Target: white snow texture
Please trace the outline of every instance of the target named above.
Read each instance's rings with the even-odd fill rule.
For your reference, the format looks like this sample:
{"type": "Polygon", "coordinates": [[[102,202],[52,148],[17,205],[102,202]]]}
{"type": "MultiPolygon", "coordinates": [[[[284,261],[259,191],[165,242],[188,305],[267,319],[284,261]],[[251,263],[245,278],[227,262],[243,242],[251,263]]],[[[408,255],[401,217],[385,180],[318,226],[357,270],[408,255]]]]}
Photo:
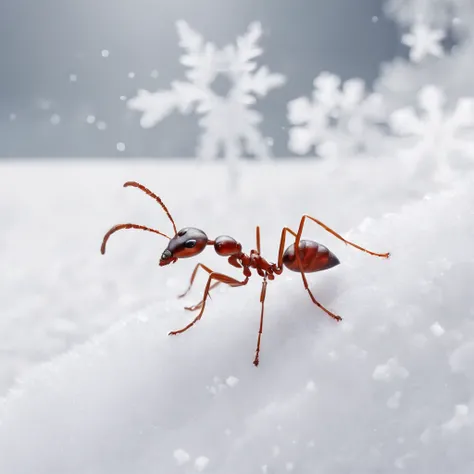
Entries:
{"type": "Polygon", "coordinates": [[[408,181],[395,161],[354,161],[337,170],[325,169],[324,164],[291,162],[279,165],[254,164],[245,169],[245,185],[237,199],[226,193],[226,171],[215,164],[196,169],[187,165],[161,163],[36,165],[2,164],[0,171],[2,242],[0,345],[2,349],[0,421],[0,472],[7,474],[102,474],[245,473],[362,474],[389,473],[472,474],[474,467],[474,308],[471,285],[474,280],[474,192],[472,172],[446,185],[408,181]],[[310,287],[318,299],[345,319],[339,324],[329,319],[308,298],[298,274],[286,271],[268,286],[260,367],[252,365],[258,327],[260,280],[255,274],[247,287],[216,289],[201,322],[181,336],[169,337],[166,332],[183,326],[193,316],[181,307],[199,300],[205,280],[202,275],[186,302],[174,297],[185,288],[197,260],[237,277],[240,273],[208,249],[197,259],[162,268],[156,265],[167,239],[137,231],[123,231],[111,237],[105,257],[98,252],[102,235],[113,224],[129,221],[153,226],[167,233],[172,227],[157,204],[138,190],[120,188],[129,179],[139,180],[163,197],[179,226],[201,226],[211,238],[223,233],[235,236],[248,251],[255,246],[255,225],[262,225],[262,253],[274,262],[283,225],[296,229],[303,212],[316,216],[353,241],[375,251],[391,251],[392,259],[382,260],[346,246],[313,224],[308,224],[303,236],[326,244],[343,262],[330,271],[309,275],[310,287]]]}

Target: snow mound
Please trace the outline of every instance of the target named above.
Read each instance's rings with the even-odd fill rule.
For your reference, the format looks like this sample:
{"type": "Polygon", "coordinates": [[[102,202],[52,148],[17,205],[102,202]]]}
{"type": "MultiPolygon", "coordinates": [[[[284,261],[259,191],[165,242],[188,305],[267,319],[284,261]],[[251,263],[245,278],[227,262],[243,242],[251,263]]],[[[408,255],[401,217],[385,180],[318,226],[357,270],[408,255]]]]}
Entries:
{"type": "Polygon", "coordinates": [[[474,307],[472,295],[474,276],[474,191],[469,182],[453,191],[442,192],[406,206],[399,212],[370,220],[349,235],[350,239],[377,251],[392,251],[392,258],[386,262],[348,248],[337,253],[344,264],[311,280],[312,289],[322,302],[345,318],[341,324],[334,323],[309,302],[297,274],[284,275],[269,285],[260,366],[257,370],[252,363],[258,327],[258,287],[217,291],[202,321],[183,336],[169,338],[166,331],[180,327],[190,316],[179,309],[182,303],[165,301],[150,304],[69,353],[35,369],[4,398],[0,406],[0,473],[65,473],[164,474],[202,472],[223,474],[296,472],[307,474],[387,473],[400,472],[471,474],[474,461],[474,370],[474,307]],[[242,294],[254,292],[254,300],[242,294]]]}

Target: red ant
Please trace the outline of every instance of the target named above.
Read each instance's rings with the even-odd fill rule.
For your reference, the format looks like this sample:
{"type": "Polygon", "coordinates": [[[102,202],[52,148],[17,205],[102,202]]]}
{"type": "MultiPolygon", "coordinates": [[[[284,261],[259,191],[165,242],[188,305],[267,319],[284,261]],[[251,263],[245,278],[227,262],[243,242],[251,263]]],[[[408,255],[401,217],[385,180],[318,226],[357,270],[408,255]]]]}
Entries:
{"type": "Polygon", "coordinates": [[[238,280],[227,275],[215,272],[201,263],[197,264],[191,276],[188,288],[179,298],[184,297],[190,290],[200,267],[209,274],[203,297],[199,303],[184,309],[191,311],[199,310],[198,315],[187,325],[181,329],[169,333],[169,335],[176,335],[184,332],[194,325],[202,317],[210,291],[222,282],[232,287],[243,286],[247,284],[251,275],[251,268],[255,270],[263,279],[260,297],[261,307],[260,321],[254,365],[258,367],[261,338],[263,327],[264,305],[268,280],[272,280],[283,272],[284,266],[290,270],[301,274],[304,286],[314,304],[336,321],[341,321],[341,317],[331,312],[316,300],[308,286],[305,274],[330,269],[340,263],[337,257],[326,247],[314,241],[306,240],[301,240],[303,230],[306,219],[314,222],[345,243],[371,255],[386,258],[390,257],[390,253],[375,253],[347,240],[320,221],[308,215],[304,215],[301,219],[297,233],[287,227],[283,228],[281,235],[277,263],[271,263],[261,256],[260,237],[260,228],[256,226],[256,249],[251,250],[249,255],[242,252],[242,246],[234,238],[225,235],[219,236],[214,240],[210,240],[202,230],[190,227],[182,229],[178,232],[173,219],[167,208],[160,198],[144,186],[136,182],[125,182],[124,187],[132,186],[141,190],[158,202],[172,223],[175,236],[171,237],[155,229],[131,223],[115,225],[104,236],[100,253],[105,254],[106,244],[110,236],[117,231],[123,229],[138,229],[155,233],[167,238],[169,242],[167,247],[162,254],[159,265],[164,266],[175,262],[179,259],[193,257],[201,253],[206,246],[212,245],[217,254],[228,258],[228,262],[234,267],[242,268],[244,279],[238,280]],[[295,237],[295,242],[285,249],[285,241],[287,232],[295,237]],[[295,247],[300,250],[295,253],[295,247]]]}

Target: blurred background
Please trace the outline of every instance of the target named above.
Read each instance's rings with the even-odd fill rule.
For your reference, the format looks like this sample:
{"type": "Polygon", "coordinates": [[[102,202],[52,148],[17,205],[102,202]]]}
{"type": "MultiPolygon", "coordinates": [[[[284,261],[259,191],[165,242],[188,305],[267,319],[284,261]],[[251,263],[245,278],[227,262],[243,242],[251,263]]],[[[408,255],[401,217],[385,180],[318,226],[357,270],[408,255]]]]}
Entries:
{"type": "MultiPolygon", "coordinates": [[[[263,113],[265,120],[261,127],[264,136],[272,137],[275,157],[288,156],[286,108],[288,101],[311,92],[313,79],[322,71],[330,71],[344,79],[361,76],[370,85],[376,77],[381,63],[406,54],[406,48],[400,44],[395,25],[382,14],[383,0],[274,0],[265,2],[260,0],[175,0],[171,2],[160,0],[79,0],[65,2],[61,0],[2,0],[0,7],[0,158],[27,157],[193,157],[199,132],[196,117],[173,114],[154,128],[146,130],[139,125],[140,114],[126,108],[126,100],[143,88],[152,91],[169,88],[170,81],[184,78],[185,69],[178,60],[183,51],[178,44],[176,21],[183,19],[206,39],[222,47],[244,33],[251,22],[260,21],[264,32],[260,43],[265,52],[258,63],[287,76],[287,83],[259,101],[256,108],[263,113]]],[[[216,82],[216,88],[226,88],[225,84],[216,82]]]]}

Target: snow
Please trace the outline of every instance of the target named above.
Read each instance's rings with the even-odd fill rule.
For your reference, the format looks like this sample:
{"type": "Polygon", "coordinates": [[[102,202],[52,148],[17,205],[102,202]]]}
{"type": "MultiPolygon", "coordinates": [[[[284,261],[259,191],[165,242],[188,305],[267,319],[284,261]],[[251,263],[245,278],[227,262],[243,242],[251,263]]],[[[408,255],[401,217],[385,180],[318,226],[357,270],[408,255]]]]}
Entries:
{"type": "Polygon", "coordinates": [[[434,30],[422,22],[414,24],[410,32],[403,35],[402,38],[402,43],[410,48],[410,59],[414,62],[419,62],[430,55],[440,58],[444,53],[441,42],[446,36],[443,29],[434,30]]]}
{"type": "MultiPolygon", "coordinates": [[[[244,184],[237,195],[230,195],[224,166],[138,160],[131,163],[4,163],[0,164],[1,271],[0,368],[0,473],[208,473],[231,474],[246,472],[326,474],[399,472],[472,473],[474,433],[474,336],[472,286],[474,279],[474,192],[472,172],[455,173],[449,184],[409,179],[396,161],[381,157],[377,160],[353,160],[338,168],[300,160],[243,166],[244,184]],[[328,246],[343,263],[329,271],[309,276],[311,288],[321,302],[345,318],[337,325],[310,302],[296,273],[287,272],[268,285],[260,367],[252,366],[258,328],[260,281],[255,275],[246,288],[216,288],[202,320],[186,334],[168,338],[168,331],[183,326],[191,317],[182,307],[199,300],[205,280],[201,277],[185,302],[174,297],[186,287],[195,260],[161,268],[156,265],[167,240],[140,231],[124,231],[111,237],[105,257],[99,254],[100,240],[107,229],[118,222],[135,222],[170,232],[170,224],[155,202],[137,190],[122,188],[122,183],[131,179],[143,182],[163,198],[179,226],[201,226],[210,235],[233,234],[247,250],[255,246],[255,225],[262,226],[262,250],[270,260],[275,260],[282,226],[297,228],[302,213],[313,214],[348,238],[374,251],[391,251],[391,260],[380,260],[348,247],[310,223],[303,234],[328,246]]],[[[200,259],[212,268],[238,275],[224,260],[206,251],[200,259]]]]}
{"type": "Polygon", "coordinates": [[[364,81],[357,78],[349,79],[343,83],[339,77],[328,72],[323,72],[316,77],[313,82],[312,101],[305,97],[301,97],[290,101],[288,105],[288,119],[292,126],[289,131],[289,140],[288,147],[292,152],[302,155],[306,154],[314,148],[317,154],[324,157],[345,156],[352,156],[363,150],[381,136],[381,132],[377,130],[378,122],[383,120],[384,114],[384,108],[382,98],[378,93],[367,94],[364,81]]]}
{"type": "Polygon", "coordinates": [[[263,137],[258,127],[263,118],[261,113],[251,108],[259,98],[266,96],[270,91],[285,84],[285,76],[272,72],[265,66],[258,67],[257,60],[264,51],[258,44],[263,32],[261,24],[257,22],[250,24],[245,34],[237,38],[235,44],[230,44],[220,49],[212,42],[208,42],[186,22],[182,20],[176,24],[181,46],[184,52],[179,61],[186,67],[186,81],[173,81],[169,90],[159,90],[153,93],[142,89],[128,101],[129,108],[143,113],[140,123],[145,128],[152,128],[177,109],[182,114],[194,112],[200,115],[199,124],[203,130],[198,149],[198,156],[209,160],[220,155],[221,150],[230,162],[247,153],[262,159],[268,158],[271,154],[267,139],[263,137]],[[229,90],[223,94],[216,90],[216,80],[223,77],[229,82],[229,90]]]}

